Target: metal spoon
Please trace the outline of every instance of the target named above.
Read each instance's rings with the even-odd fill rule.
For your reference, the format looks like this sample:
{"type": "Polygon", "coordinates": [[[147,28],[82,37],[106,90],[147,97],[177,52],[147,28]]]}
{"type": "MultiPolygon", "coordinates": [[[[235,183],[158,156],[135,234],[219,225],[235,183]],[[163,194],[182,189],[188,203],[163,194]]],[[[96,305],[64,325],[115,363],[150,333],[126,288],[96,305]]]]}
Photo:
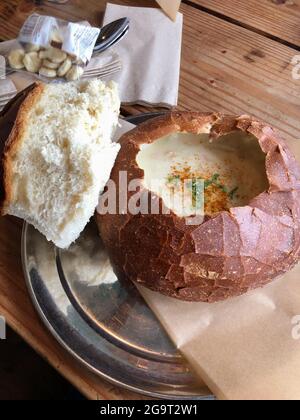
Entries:
{"type": "Polygon", "coordinates": [[[113,45],[117,44],[129,32],[130,22],[128,18],[122,18],[111,23],[101,28],[101,31],[94,48],[94,53],[100,53],[104,51],[113,45]]]}

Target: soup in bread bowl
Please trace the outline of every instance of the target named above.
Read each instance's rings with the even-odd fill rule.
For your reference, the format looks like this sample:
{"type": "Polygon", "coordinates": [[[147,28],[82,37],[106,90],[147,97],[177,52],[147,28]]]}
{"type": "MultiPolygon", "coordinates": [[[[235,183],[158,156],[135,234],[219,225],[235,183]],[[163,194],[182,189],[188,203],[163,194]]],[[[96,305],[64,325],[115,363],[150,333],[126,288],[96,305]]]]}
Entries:
{"type": "MultiPolygon", "coordinates": [[[[125,188],[120,183],[120,173],[127,173],[128,201],[138,193],[129,187],[134,180],[140,179],[140,203],[145,195],[150,195],[146,211],[134,212],[121,210],[119,200],[116,215],[98,211],[97,218],[100,233],[116,269],[131,280],[153,290],[174,298],[189,301],[215,302],[243,294],[252,289],[263,286],[289,270],[299,261],[300,249],[300,167],[285,143],[271,127],[248,116],[227,116],[216,113],[207,114],[187,112],[181,113],[175,112],[149,121],[123,136],[120,141],[121,149],[110,177],[119,190],[125,188]],[[197,218],[197,200],[199,194],[203,218],[197,218]],[[179,206],[187,190],[190,200],[186,206],[179,206]],[[198,222],[192,224],[193,216],[198,222]]],[[[103,207],[104,195],[100,201],[99,209],[103,207]]]]}

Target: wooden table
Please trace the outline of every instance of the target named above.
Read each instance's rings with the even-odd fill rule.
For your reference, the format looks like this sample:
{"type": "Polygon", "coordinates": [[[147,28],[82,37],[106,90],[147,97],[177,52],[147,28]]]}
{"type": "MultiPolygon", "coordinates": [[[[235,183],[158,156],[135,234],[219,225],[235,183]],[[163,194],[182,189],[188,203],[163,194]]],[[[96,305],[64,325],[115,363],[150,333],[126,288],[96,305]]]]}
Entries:
{"type": "MultiPolygon", "coordinates": [[[[300,81],[292,78],[292,58],[300,53],[300,0],[184,0],[181,9],[184,16],[184,31],[180,91],[178,109],[211,110],[219,110],[231,113],[250,113],[268,122],[280,130],[286,138],[298,139],[300,135],[300,81]]],[[[20,248],[21,223],[14,218],[2,218],[0,222],[0,314],[5,316],[10,326],[16,330],[24,339],[88,397],[94,399],[122,399],[143,398],[133,394],[116,388],[102,381],[82,368],[59,346],[42,325],[33,308],[26,290],[21,267],[20,248]]],[[[26,17],[34,11],[57,16],[71,20],[86,19],[96,25],[101,25],[106,0],[71,0],[65,5],[52,4],[46,1],[39,6],[35,6],[32,0],[0,0],[0,39],[4,40],[14,38],[26,17]]],[[[110,0],[114,3],[136,6],[154,6],[152,1],[110,0]]],[[[138,113],[146,109],[139,107],[127,107],[123,112],[138,113]]]]}

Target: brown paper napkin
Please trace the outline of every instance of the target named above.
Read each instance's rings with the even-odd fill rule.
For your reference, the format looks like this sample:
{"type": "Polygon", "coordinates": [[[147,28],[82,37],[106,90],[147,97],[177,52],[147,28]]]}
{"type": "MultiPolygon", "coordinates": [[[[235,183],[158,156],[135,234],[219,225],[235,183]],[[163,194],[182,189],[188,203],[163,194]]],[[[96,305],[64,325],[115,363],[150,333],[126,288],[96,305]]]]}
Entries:
{"type": "Polygon", "coordinates": [[[182,0],[156,0],[156,1],[161,7],[168,16],[174,21],[176,20],[176,17],[180,7],[181,1],[182,0]]]}
{"type": "MultiPolygon", "coordinates": [[[[151,291],[141,286],[137,286],[140,292],[160,321],[176,346],[199,376],[219,399],[232,400],[300,400],[300,264],[292,271],[263,289],[259,289],[238,298],[215,304],[194,303],[182,302],[151,291]]],[[[289,142],[290,147],[300,163],[300,142],[289,142]]],[[[131,129],[132,125],[124,125],[122,133],[131,129]]]]}
{"type": "Polygon", "coordinates": [[[300,265],[295,270],[264,289],[252,292],[240,298],[213,305],[179,302],[159,295],[140,287],[139,290],[164,327],[174,343],[197,373],[219,399],[234,400],[281,400],[300,399],[300,341],[293,337],[298,328],[292,324],[300,313],[300,265]]]}

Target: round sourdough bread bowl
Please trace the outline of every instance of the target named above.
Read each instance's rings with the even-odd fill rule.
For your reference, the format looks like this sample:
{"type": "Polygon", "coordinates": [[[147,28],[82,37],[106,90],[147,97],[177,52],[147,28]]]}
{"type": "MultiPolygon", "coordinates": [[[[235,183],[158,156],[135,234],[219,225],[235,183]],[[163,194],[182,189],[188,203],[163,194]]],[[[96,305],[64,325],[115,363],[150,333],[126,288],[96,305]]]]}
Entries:
{"type": "MultiPolygon", "coordinates": [[[[209,114],[188,112],[180,113],[175,112],[148,121],[122,137],[120,141],[121,149],[110,178],[123,193],[119,174],[127,171],[127,187],[132,180],[141,179],[140,194],[150,194],[148,214],[125,212],[117,198],[117,215],[105,212],[106,194],[101,197],[97,215],[99,231],[116,270],[131,280],[152,290],[177,299],[212,303],[243,294],[252,289],[261,287],[288,271],[300,260],[300,168],[287,146],[271,127],[248,116],[227,116],[216,113],[209,114]],[[185,177],[204,177],[205,218],[197,224],[187,223],[187,214],[180,213],[176,207],[169,208],[169,214],[151,214],[153,202],[159,203],[161,209],[167,207],[163,193],[159,194],[157,189],[150,191],[149,178],[160,176],[168,187],[185,177]]],[[[137,191],[130,191],[128,195],[129,202],[137,191]]]]}

